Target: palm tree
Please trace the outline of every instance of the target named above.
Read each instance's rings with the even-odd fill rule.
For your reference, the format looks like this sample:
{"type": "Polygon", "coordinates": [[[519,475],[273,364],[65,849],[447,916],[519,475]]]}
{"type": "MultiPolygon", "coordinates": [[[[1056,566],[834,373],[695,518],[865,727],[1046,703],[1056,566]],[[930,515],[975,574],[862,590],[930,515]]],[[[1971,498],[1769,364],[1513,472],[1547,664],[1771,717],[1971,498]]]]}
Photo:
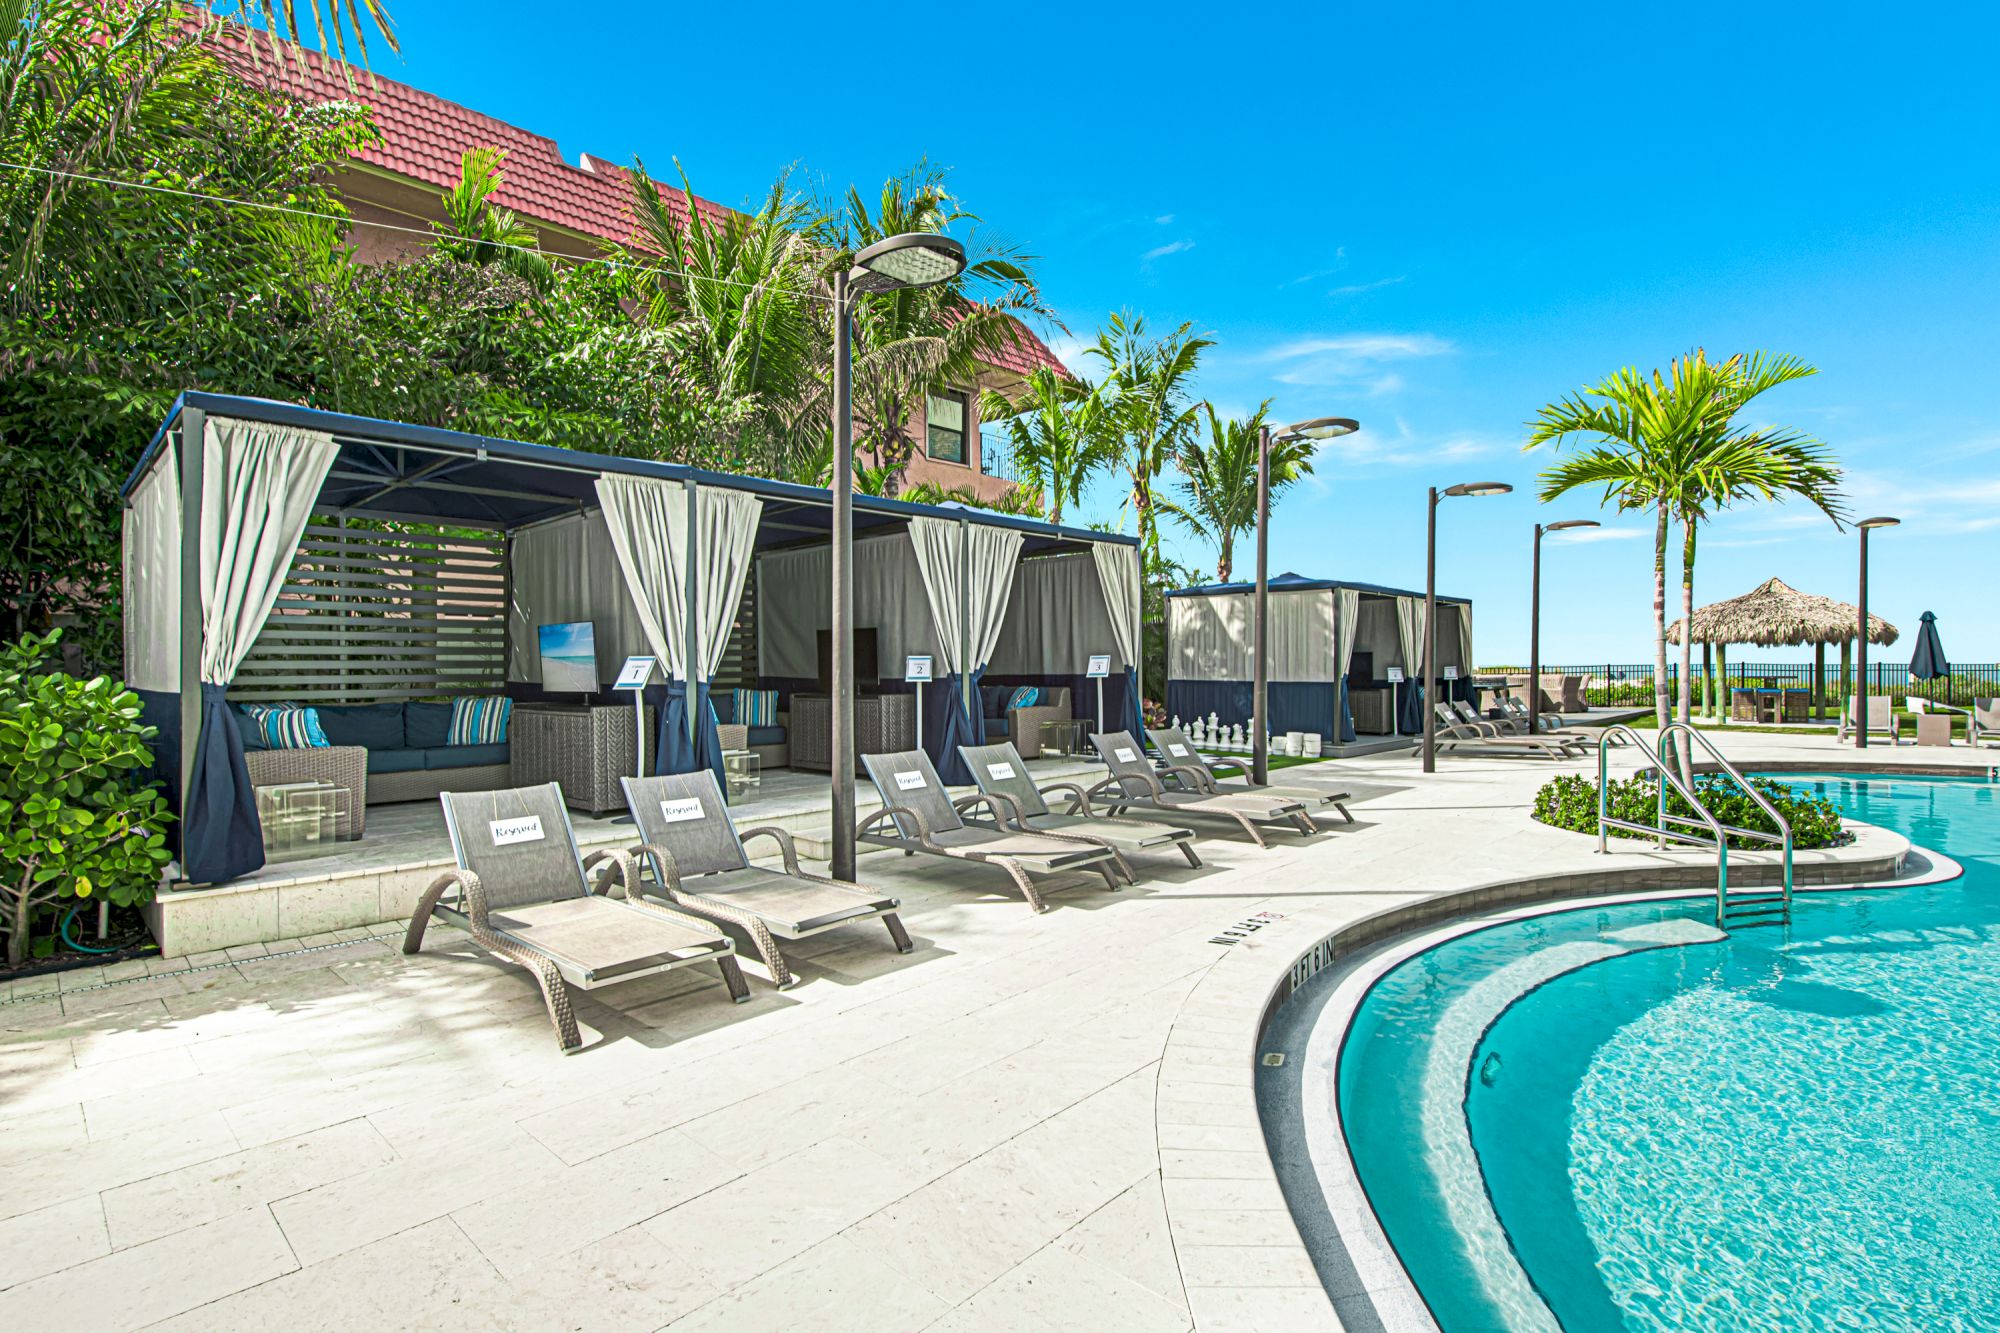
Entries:
{"type": "Polygon", "coordinates": [[[483,266],[495,263],[536,286],[544,286],[550,277],[550,261],[540,253],[537,233],[512,212],[491,201],[504,182],[505,150],[495,147],[469,148],[462,153],[460,179],[440,197],[447,220],[432,225],[439,235],[438,249],[462,261],[483,266]]]}
{"type": "MultiPolygon", "coordinates": [[[[954,280],[929,288],[906,288],[860,297],[856,302],[853,377],[857,451],[866,450],[898,483],[916,449],[910,424],[925,406],[926,395],[953,385],[974,385],[981,365],[1018,346],[1023,317],[1055,323],[1054,314],[1042,301],[1032,279],[1033,258],[1019,247],[983,237],[975,230],[967,243],[967,268],[954,280]]],[[[878,240],[903,233],[939,233],[980,222],[947,191],[943,171],[921,161],[914,168],[885,182],[872,210],[857,188],[848,190],[843,210],[827,224],[827,237],[836,250],[823,267],[827,274],[852,263],[853,254],[878,240]]]]}
{"type": "MultiPolygon", "coordinates": [[[[1683,603],[1691,611],[1695,532],[1713,508],[1750,496],[1804,495],[1840,521],[1833,485],[1838,476],[1818,442],[1788,430],[1740,428],[1732,418],[1765,389],[1813,372],[1792,358],[1736,357],[1713,363],[1699,350],[1646,377],[1630,366],[1536,413],[1527,448],[1550,442],[1559,448],[1580,437],[1598,442],[1544,469],[1539,497],[1545,503],[1581,487],[1602,486],[1604,501],[1624,512],[1650,510],[1654,516],[1655,722],[1664,728],[1671,715],[1665,630],[1667,548],[1671,522],[1684,524],[1683,603]]],[[[1684,720],[1690,704],[1685,654],[1679,703],[1684,720]]]]}
{"type": "MultiPolygon", "coordinates": [[[[1256,521],[1257,473],[1261,433],[1269,403],[1267,399],[1248,420],[1219,418],[1212,405],[1202,404],[1208,423],[1208,444],[1192,439],[1181,444],[1174,459],[1182,478],[1180,498],[1158,500],[1158,508],[1194,533],[1211,537],[1218,547],[1217,581],[1228,582],[1233,568],[1233,545],[1236,534],[1254,529],[1256,521]]],[[[1274,508],[1280,494],[1313,470],[1314,444],[1305,440],[1273,440],[1270,469],[1270,502],[1274,508]]]]}
{"type": "Polygon", "coordinates": [[[988,428],[1004,425],[1018,487],[1037,494],[1052,523],[1061,524],[1066,509],[1075,509],[1092,478],[1117,464],[1123,445],[1112,429],[1103,396],[1098,388],[1045,367],[1032,372],[1019,394],[1011,399],[991,389],[982,396],[981,414],[988,428]]]}
{"type": "Polygon", "coordinates": [[[1189,386],[1201,353],[1214,342],[1194,335],[1188,322],[1157,341],[1148,335],[1143,315],[1113,314],[1095,346],[1085,350],[1106,364],[1105,381],[1112,421],[1124,444],[1125,465],[1131,484],[1128,505],[1134,514],[1142,552],[1148,559],[1158,557],[1159,547],[1153,492],[1154,483],[1182,443],[1193,436],[1199,405],[1193,401],[1189,386]]]}

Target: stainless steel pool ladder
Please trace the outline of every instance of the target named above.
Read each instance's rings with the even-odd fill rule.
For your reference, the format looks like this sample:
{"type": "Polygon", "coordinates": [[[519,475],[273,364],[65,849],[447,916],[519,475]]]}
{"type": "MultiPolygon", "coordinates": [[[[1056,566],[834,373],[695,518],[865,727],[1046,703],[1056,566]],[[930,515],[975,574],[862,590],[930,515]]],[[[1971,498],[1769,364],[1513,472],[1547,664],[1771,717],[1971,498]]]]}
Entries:
{"type": "Polygon", "coordinates": [[[1608,832],[1612,827],[1656,836],[1661,850],[1671,841],[1715,848],[1717,855],[1716,923],[1719,929],[1789,920],[1793,886],[1793,840],[1789,823],[1770,800],[1749,783],[1708,739],[1688,724],[1675,722],[1660,732],[1661,742],[1657,750],[1628,725],[1614,724],[1605,728],[1599,741],[1599,853],[1608,853],[1608,832]],[[1661,758],[1668,739],[1686,735],[1773,821],[1778,833],[1723,825],[1688,784],[1661,758]],[[1610,817],[1608,807],[1608,757],[1611,740],[1621,732],[1653,764],[1658,800],[1655,823],[1650,825],[1610,817]],[[1779,892],[1764,891],[1730,892],[1728,839],[1731,835],[1766,842],[1782,848],[1782,880],[1779,892]],[[1670,785],[1697,814],[1698,818],[1667,814],[1667,791],[1670,785]]]}

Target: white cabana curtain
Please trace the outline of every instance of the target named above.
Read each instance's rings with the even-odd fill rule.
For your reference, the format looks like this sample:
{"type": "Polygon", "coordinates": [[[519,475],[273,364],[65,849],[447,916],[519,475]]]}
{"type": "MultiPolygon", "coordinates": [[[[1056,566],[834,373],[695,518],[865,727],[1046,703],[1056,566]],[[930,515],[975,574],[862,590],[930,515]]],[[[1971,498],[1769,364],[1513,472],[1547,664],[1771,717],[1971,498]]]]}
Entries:
{"type": "Polygon", "coordinates": [[[328,433],[209,417],[204,438],[201,563],[203,618],[202,681],[226,685],[248,654],[279,596],[313,507],[339,449],[328,433]]]}
{"type": "Polygon", "coordinates": [[[1091,654],[1108,653],[1116,670],[1129,666],[1112,623],[1096,562],[1086,553],[1025,558],[1019,562],[1003,627],[987,665],[990,673],[1002,675],[1075,675],[1084,672],[1091,654]]]}
{"type": "Polygon", "coordinates": [[[1127,665],[1140,661],[1141,579],[1139,557],[1137,547],[1096,541],[1091,547],[1091,554],[1101,584],[1112,633],[1118,652],[1127,665]]]}
{"type": "Polygon", "coordinates": [[[598,477],[595,484],[608,532],[648,646],[671,678],[688,679],[685,624],[685,559],[689,501],[685,486],[656,479],[605,474],[598,477]]]}
{"type": "Polygon", "coordinates": [[[1017,531],[967,522],[921,517],[910,521],[910,537],[940,643],[940,653],[948,670],[957,673],[980,668],[989,660],[1004,620],[1023,538],[1017,531]]]}
{"type": "Polygon", "coordinates": [[[124,544],[123,594],[126,683],[137,690],[174,693],[180,689],[179,636],[180,590],[180,496],[178,450],[170,434],[162,451],[134,489],[122,517],[124,544]]]}
{"type": "Polygon", "coordinates": [[[509,680],[532,682],[541,681],[538,629],[541,625],[585,621],[594,623],[599,682],[610,680],[625,657],[656,652],[642,624],[602,512],[590,512],[536,525],[515,532],[510,540],[509,582],[510,586],[509,680]]]}
{"type": "Polygon", "coordinates": [[[1336,681],[1346,681],[1355,649],[1360,617],[1360,593],[1356,590],[1341,588],[1334,590],[1334,597],[1337,627],[1336,638],[1338,658],[1334,665],[1336,681]]]}
{"type": "MultiPolygon", "coordinates": [[[[1326,590],[1271,593],[1269,603],[1270,678],[1274,681],[1324,683],[1332,680],[1333,660],[1334,602],[1326,590]]],[[[1254,593],[1247,596],[1253,639],[1251,650],[1254,673],[1254,593]]]]}
{"type": "Polygon", "coordinates": [[[696,489],[695,571],[697,628],[701,636],[697,651],[691,654],[702,680],[711,679],[725,654],[751,563],[764,501],[750,492],[700,485],[696,489]]]}
{"type": "Polygon", "coordinates": [[[1249,600],[1240,596],[1208,595],[1168,598],[1170,654],[1167,673],[1170,680],[1249,680],[1252,673],[1249,600]]]}
{"type": "MultiPolygon", "coordinates": [[[[813,680],[818,672],[816,633],[830,627],[830,552],[826,545],[760,554],[755,561],[758,584],[758,671],[761,676],[813,680]]],[[[875,629],[879,664],[885,676],[898,676],[908,655],[942,656],[928,600],[908,535],[901,532],[856,540],[853,547],[854,623],[857,629],[875,629]]]]}
{"type": "Polygon", "coordinates": [[[1420,679],[1423,668],[1423,653],[1425,629],[1425,602],[1420,598],[1399,596],[1396,600],[1399,641],[1405,672],[1412,679],[1420,679]]]}

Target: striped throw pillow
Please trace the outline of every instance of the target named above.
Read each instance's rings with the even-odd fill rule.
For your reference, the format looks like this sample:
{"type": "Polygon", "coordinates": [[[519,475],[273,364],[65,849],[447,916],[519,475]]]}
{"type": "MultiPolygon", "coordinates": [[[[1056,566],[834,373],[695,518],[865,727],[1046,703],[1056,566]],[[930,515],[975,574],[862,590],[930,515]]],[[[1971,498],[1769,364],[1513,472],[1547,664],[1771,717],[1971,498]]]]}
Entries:
{"type": "Polygon", "coordinates": [[[1039,694],[1038,687],[1031,685],[1023,685],[1016,689],[1009,698],[1008,709],[1015,709],[1031,707],[1035,705],[1039,694]]]}
{"type": "Polygon", "coordinates": [[[733,689],[731,693],[735,715],[734,719],[737,724],[760,727],[777,725],[777,690],[733,689]]]}
{"type": "Polygon", "coordinates": [[[446,740],[447,746],[465,746],[506,742],[512,699],[503,696],[454,697],[446,740]]]}
{"type": "Polygon", "coordinates": [[[254,723],[265,744],[271,749],[326,748],[329,743],[323,731],[316,709],[290,704],[275,705],[243,705],[243,711],[254,723]]]}

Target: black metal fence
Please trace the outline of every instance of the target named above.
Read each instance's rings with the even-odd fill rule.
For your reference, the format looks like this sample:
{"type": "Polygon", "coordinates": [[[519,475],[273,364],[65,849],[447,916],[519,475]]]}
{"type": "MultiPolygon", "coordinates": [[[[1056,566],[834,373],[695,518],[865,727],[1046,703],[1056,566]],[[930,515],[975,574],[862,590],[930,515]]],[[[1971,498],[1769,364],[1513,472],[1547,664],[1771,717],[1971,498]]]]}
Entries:
{"type": "MultiPolygon", "coordinates": [[[[1912,682],[1906,662],[1868,662],[1865,693],[1900,698],[1913,693],[1927,699],[1968,707],[1975,698],[2000,698],[2000,663],[1952,665],[1950,678],[1912,682]]],[[[1582,677],[1585,697],[1594,706],[1650,706],[1654,696],[1654,663],[1544,664],[1543,674],[1582,677]]],[[[1813,671],[1812,663],[1729,663],[1726,680],[1717,673],[1710,673],[1726,687],[1811,688],[1813,671]]],[[[1827,663],[1824,688],[1830,701],[1843,695],[1838,662],[1827,663]]],[[[1692,697],[1700,701],[1705,690],[1702,664],[1695,663],[1690,680],[1692,697]]],[[[1525,666],[1480,667],[1481,675],[1524,674],[1525,666]]],[[[1677,696],[1679,681],[1678,661],[1669,661],[1668,689],[1677,696]]]]}

